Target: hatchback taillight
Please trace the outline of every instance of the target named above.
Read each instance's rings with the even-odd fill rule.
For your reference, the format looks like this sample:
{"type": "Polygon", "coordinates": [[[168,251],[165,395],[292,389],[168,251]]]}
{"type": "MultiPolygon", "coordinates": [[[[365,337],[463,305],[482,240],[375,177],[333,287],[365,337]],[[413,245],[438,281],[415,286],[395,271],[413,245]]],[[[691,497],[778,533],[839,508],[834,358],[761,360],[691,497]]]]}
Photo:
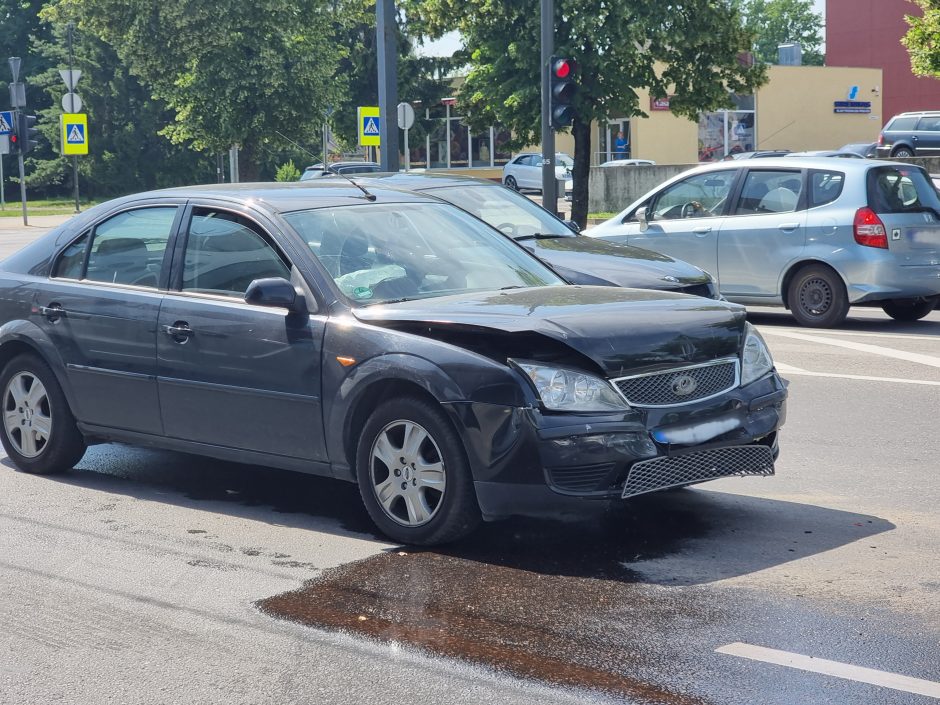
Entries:
{"type": "Polygon", "coordinates": [[[864,246],[887,249],[888,244],[885,226],[876,213],[868,207],[857,210],[854,221],[854,238],[857,243],[864,246]]]}

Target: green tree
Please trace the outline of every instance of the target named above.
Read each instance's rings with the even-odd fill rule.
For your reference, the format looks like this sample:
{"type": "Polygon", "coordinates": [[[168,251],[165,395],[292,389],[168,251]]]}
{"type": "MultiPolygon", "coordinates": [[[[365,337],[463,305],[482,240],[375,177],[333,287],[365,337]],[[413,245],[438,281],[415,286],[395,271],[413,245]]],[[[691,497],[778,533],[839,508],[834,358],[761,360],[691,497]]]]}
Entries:
{"type": "MultiPolygon", "coordinates": [[[[729,0],[687,0],[681,3],[667,3],[660,0],[633,0],[629,3],[606,0],[560,0],[556,3],[555,38],[556,54],[576,57],[580,66],[577,79],[580,87],[574,102],[576,116],[572,128],[575,144],[574,187],[572,217],[583,226],[586,222],[592,122],[618,117],[644,115],[636,90],[646,88],[655,96],[670,96],[672,112],[696,120],[700,111],[731,105],[730,93],[750,93],[766,76],[762,66],[752,65],[741,56],[752,46],[753,37],[745,28],[738,8],[729,0]]],[[[404,5],[413,30],[434,38],[458,28],[469,56],[469,70],[457,98],[473,129],[497,123],[513,130],[515,147],[538,142],[540,129],[540,84],[539,1],[495,2],[491,0],[406,0],[404,5]]]]}
{"type": "Polygon", "coordinates": [[[803,64],[821,66],[824,62],[824,56],[821,50],[823,23],[822,16],[813,10],[812,0],[736,0],[740,10],[744,16],[746,28],[756,36],[754,52],[764,63],[775,64],[778,60],[778,45],[794,42],[801,44],[803,64]]]}
{"type": "Polygon", "coordinates": [[[269,153],[284,149],[290,144],[278,132],[297,142],[318,132],[326,106],[336,103],[342,86],[335,76],[336,63],[345,50],[329,42],[334,22],[333,5],[327,0],[218,0],[210,4],[200,0],[172,0],[156,3],[145,0],[53,0],[45,14],[52,20],[75,16],[81,28],[93,33],[112,46],[124,65],[161,101],[171,109],[175,119],[159,131],[175,143],[190,144],[194,149],[220,153],[235,143],[241,147],[240,164],[244,179],[257,180],[269,153]]]}
{"type": "Polygon", "coordinates": [[[920,76],[935,77],[940,78],[940,0],[913,0],[923,11],[923,16],[908,15],[906,19],[911,28],[902,40],[910,55],[913,72],[920,76]]]}

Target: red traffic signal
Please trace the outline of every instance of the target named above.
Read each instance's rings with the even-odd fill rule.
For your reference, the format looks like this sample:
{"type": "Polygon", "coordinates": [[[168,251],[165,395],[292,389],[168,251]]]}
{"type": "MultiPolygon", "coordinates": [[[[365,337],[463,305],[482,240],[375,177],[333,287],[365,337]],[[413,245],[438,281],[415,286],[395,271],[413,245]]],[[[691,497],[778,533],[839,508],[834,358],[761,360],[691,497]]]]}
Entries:
{"type": "Polygon", "coordinates": [[[552,127],[558,129],[571,126],[574,116],[574,109],[571,104],[578,87],[573,79],[578,67],[577,63],[574,59],[553,57],[550,64],[551,74],[551,91],[550,95],[551,105],[550,111],[552,127]]]}
{"type": "Polygon", "coordinates": [[[552,72],[553,78],[560,79],[565,79],[577,71],[577,64],[573,59],[565,58],[561,58],[559,59],[554,59],[552,65],[552,72]]]}

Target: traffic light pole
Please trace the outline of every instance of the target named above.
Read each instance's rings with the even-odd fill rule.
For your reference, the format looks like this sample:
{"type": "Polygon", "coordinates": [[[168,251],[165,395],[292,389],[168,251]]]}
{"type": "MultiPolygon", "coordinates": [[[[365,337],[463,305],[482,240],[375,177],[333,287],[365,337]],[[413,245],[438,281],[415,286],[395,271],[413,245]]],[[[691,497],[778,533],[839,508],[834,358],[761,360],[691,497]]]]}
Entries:
{"type": "Polygon", "coordinates": [[[554,0],[541,0],[541,82],[542,86],[541,127],[542,157],[542,205],[554,215],[557,211],[557,184],[555,170],[555,136],[552,124],[551,107],[551,58],[554,52],[554,0]]]}
{"type": "Polygon", "coordinates": [[[21,152],[18,156],[18,164],[22,207],[23,225],[28,227],[27,202],[25,178],[24,157],[21,152]]]}

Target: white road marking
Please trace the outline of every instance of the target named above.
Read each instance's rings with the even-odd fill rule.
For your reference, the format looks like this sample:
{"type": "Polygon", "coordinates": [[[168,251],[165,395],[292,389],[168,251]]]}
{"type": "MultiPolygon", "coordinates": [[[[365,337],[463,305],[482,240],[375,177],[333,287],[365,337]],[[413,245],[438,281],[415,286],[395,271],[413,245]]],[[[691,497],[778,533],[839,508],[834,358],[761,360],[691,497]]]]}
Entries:
{"type": "MultiPolygon", "coordinates": [[[[813,335],[823,335],[833,337],[837,336],[878,338],[908,340],[919,340],[940,342],[940,336],[920,335],[893,333],[867,332],[857,331],[829,330],[817,329],[813,331],[813,335]]],[[[806,328],[789,328],[773,326],[768,327],[757,326],[761,333],[772,333],[776,331],[791,333],[805,333],[806,328]]]]}
{"type": "Polygon", "coordinates": [[[934,698],[940,699],[940,683],[902,675],[794,653],[736,642],[717,648],[716,652],[753,660],[836,677],[934,698]]]}
{"type": "Polygon", "coordinates": [[[909,352],[880,346],[835,339],[829,339],[815,335],[809,335],[802,333],[794,333],[771,329],[765,329],[763,332],[773,335],[843,348],[906,361],[933,367],[940,368],[940,357],[909,352]]]}
{"type": "Polygon", "coordinates": [[[881,382],[903,384],[909,384],[925,386],[940,386],[940,381],[920,380],[872,376],[836,373],[815,372],[796,367],[791,366],[784,363],[774,362],[778,372],[784,375],[806,376],[837,379],[843,379],[874,382],[881,382]]]}

